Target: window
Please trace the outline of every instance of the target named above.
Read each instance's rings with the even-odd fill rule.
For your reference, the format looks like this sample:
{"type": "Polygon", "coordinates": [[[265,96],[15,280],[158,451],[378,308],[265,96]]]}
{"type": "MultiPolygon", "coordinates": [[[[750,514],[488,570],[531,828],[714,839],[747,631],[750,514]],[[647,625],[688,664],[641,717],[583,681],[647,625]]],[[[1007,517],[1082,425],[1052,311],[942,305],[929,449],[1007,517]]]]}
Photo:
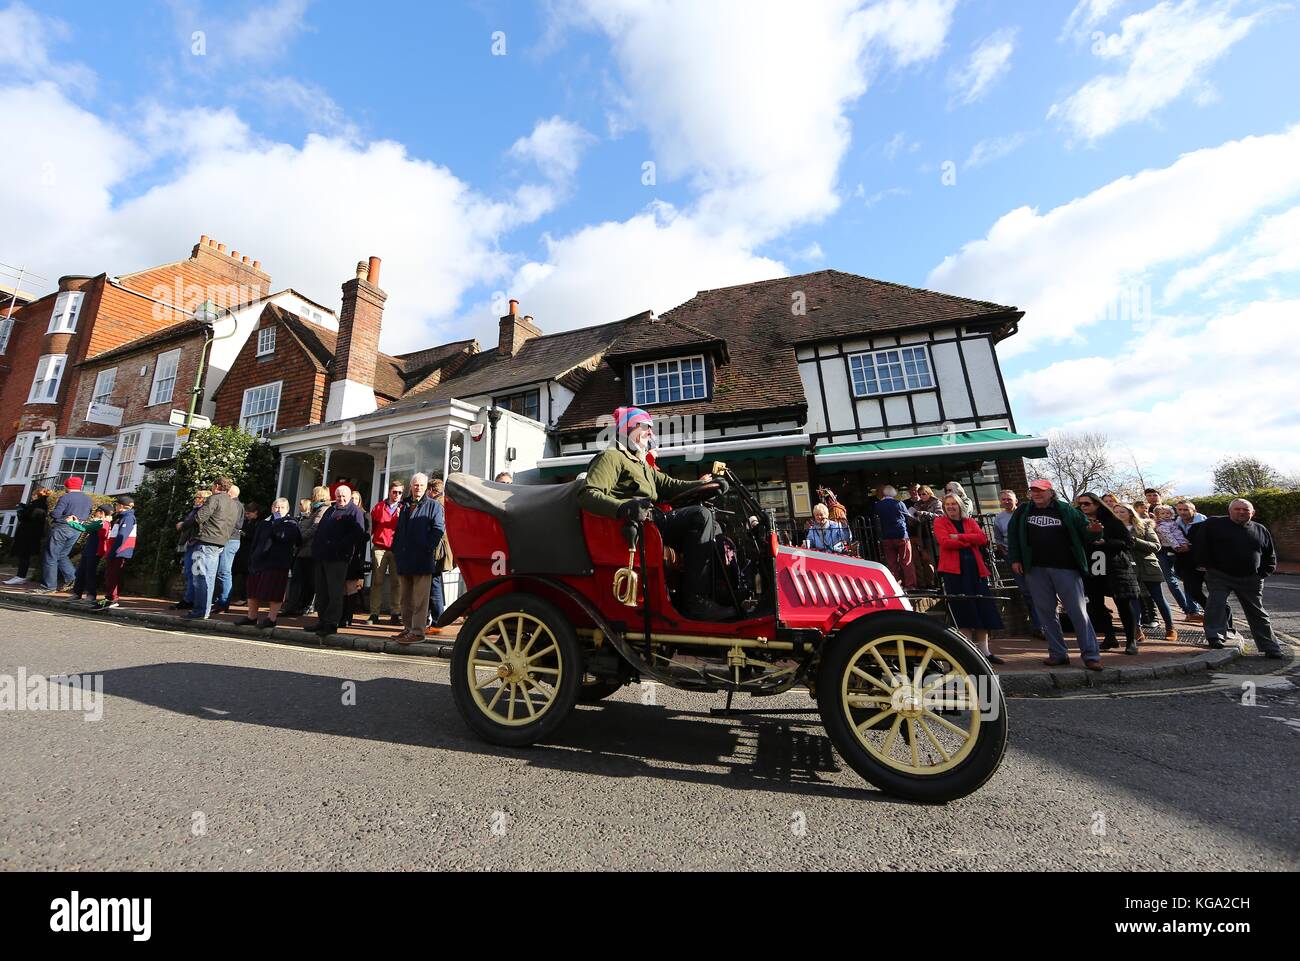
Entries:
{"type": "Polygon", "coordinates": [[[850,355],[849,360],[854,396],[867,396],[919,389],[932,388],[934,384],[927,352],[923,346],[898,348],[866,353],[850,355]]]}
{"type": "Polygon", "coordinates": [[[493,400],[494,405],[536,420],[540,420],[540,390],[534,389],[496,397],[493,400]]]}
{"type": "Polygon", "coordinates": [[[633,365],[633,403],[637,406],[707,398],[704,360],[702,356],[687,358],[667,360],[633,365]]]}
{"type": "Polygon", "coordinates": [[[69,291],[64,291],[57,296],[54,306],[49,327],[46,333],[72,333],[76,331],[77,321],[84,296],[83,292],[69,291]]]}
{"type": "Polygon", "coordinates": [[[274,353],[276,338],[276,328],[272,326],[259,329],[258,334],[256,356],[260,357],[274,353]]]}
{"type": "Polygon", "coordinates": [[[41,448],[34,453],[34,464],[31,469],[31,477],[35,480],[43,479],[48,474],[50,464],[54,450],[54,446],[50,445],[41,448]]]}
{"type": "Polygon", "coordinates": [[[66,355],[41,355],[27,403],[52,403],[56,401],[62,375],[66,362],[66,355]]]}
{"type": "Polygon", "coordinates": [[[11,536],[15,533],[17,526],[17,515],[16,511],[7,511],[0,514],[0,534],[11,536]]]}
{"type": "Polygon", "coordinates": [[[244,393],[240,425],[245,430],[257,436],[264,437],[275,431],[282,382],[247,389],[244,393]]]}
{"type": "Polygon", "coordinates": [[[114,387],[117,367],[101,371],[97,374],[94,388],[91,399],[91,404],[110,404],[112,393],[114,387]]]}
{"type": "Polygon", "coordinates": [[[116,475],[112,489],[118,491],[131,490],[134,486],[134,477],[137,453],[140,436],[139,432],[133,432],[122,436],[118,450],[116,475]]]}
{"type": "Polygon", "coordinates": [[[177,435],[172,431],[151,431],[146,461],[151,462],[170,459],[175,456],[177,435]]]}
{"type": "MultiPolygon", "coordinates": [[[[83,477],[85,491],[92,491],[97,488],[99,471],[104,450],[97,446],[87,447],[63,446],[57,475],[53,479],[49,486],[63,486],[68,478],[74,476],[83,477]]],[[[46,458],[44,465],[38,464],[35,476],[38,480],[47,477],[49,454],[54,448],[48,447],[39,452],[46,458]]]]}
{"type": "Polygon", "coordinates": [[[158,355],[156,362],[149,404],[151,406],[171,402],[173,395],[178,365],[181,352],[179,349],[158,355]]]}
{"type": "Polygon", "coordinates": [[[8,454],[8,470],[7,479],[11,482],[24,482],[28,477],[28,464],[32,447],[37,436],[29,434],[17,437],[8,454]]]}
{"type": "Polygon", "coordinates": [[[13,325],[13,320],[9,318],[0,318],[0,355],[3,355],[6,351],[13,325]]]}

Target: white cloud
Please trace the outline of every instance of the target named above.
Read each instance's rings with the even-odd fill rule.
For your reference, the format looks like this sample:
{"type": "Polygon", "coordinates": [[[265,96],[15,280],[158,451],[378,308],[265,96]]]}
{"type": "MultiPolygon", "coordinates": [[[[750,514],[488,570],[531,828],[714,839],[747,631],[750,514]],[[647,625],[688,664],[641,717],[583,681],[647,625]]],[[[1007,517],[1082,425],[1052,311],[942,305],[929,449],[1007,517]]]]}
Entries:
{"type": "Polygon", "coordinates": [[[1063,29],[1062,38],[1072,37],[1077,40],[1085,39],[1093,28],[1097,26],[1119,6],[1122,0],[1079,0],[1069,16],[1063,29]]]}
{"type": "Polygon", "coordinates": [[[1026,206],[1010,211],[995,222],[984,238],[968,243],[929,273],[929,287],[1016,305],[1027,311],[1018,335],[1000,349],[1004,355],[1018,353],[1045,341],[1066,340],[1116,310],[1117,300],[1135,285],[1149,283],[1149,271],[1210,253],[1252,219],[1300,193],[1300,125],[1278,134],[1247,138],[1184,155],[1170,166],[1126,176],[1044,214],[1026,206]]]}
{"type": "Polygon", "coordinates": [[[1058,119],[1073,136],[1091,143],[1123,126],[1146,118],[1191,90],[1203,103],[1208,69],[1255,26],[1265,12],[1261,10],[1238,16],[1233,12],[1242,5],[1236,0],[1222,0],[1204,5],[1197,0],[1164,0],[1149,9],[1124,18],[1118,31],[1095,44],[1095,53],[1104,60],[1118,62],[1123,72],[1097,75],[1064,100],[1051,106],[1047,117],[1058,119]]]}
{"type": "Polygon", "coordinates": [[[915,153],[921,146],[919,142],[910,140],[904,131],[899,131],[883,145],[882,152],[886,159],[892,161],[905,150],[909,153],[915,153]]]}
{"type": "Polygon", "coordinates": [[[558,116],[554,116],[538,122],[530,134],[515,141],[508,152],[512,157],[535,164],[545,177],[552,182],[567,182],[573,177],[578,168],[582,153],[596,139],[581,127],[558,116]]]}
{"type": "Polygon", "coordinates": [[[14,3],[0,11],[0,79],[11,78],[26,81],[50,81],[62,86],[86,91],[94,87],[94,75],[82,65],[61,59],[51,53],[50,47],[69,39],[70,31],[63,21],[37,13],[22,3],[14,3]]]}
{"type": "Polygon", "coordinates": [[[1244,284],[1280,275],[1294,274],[1300,277],[1300,206],[1295,206],[1285,212],[1263,219],[1250,236],[1239,244],[1214,254],[1197,264],[1178,271],[1166,286],[1163,294],[1165,302],[1173,302],[1188,293],[1198,290],[1203,297],[1218,297],[1244,284]]]}
{"type": "MultiPolygon", "coordinates": [[[[547,254],[544,261],[527,263],[516,271],[508,290],[547,333],[616,320],[650,308],[661,313],[694,295],[699,290],[781,276],[789,273],[781,263],[752,253],[744,236],[737,231],[717,232],[664,203],[656,203],[632,218],[588,226],[561,238],[546,237],[547,254]]],[[[477,314],[496,323],[485,304],[477,314]]]]}
{"type": "Polygon", "coordinates": [[[1257,301],[1188,327],[1181,333],[1145,341],[1143,349],[1062,361],[1013,379],[1007,384],[1019,420],[1066,430],[1098,430],[1107,433],[1113,443],[1130,445],[1141,462],[1156,469],[1183,493],[1204,493],[1210,489],[1210,466],[1226,454],[1249,453],[1286,471],[1300,470],[1300,413],[1288,399],[1294,396],[1295,373],[1300,364],[1300,340],[1288,334],[1300,312],[1300,300],[1257,301]]]}
{"type": "Polygon", "coordinates": [[[1016,150],[1026,141],[1027,137],[1024,133],[1019,132],[1001,137],[989,138],[980,141],[973,147],[965,162],[966,168],[977,168],[1005,157],[1016,150]]]}
{"type": "Polygon", "coordinates": [[[560,16],[597,27],[609,36],[626,91],[626,104],[649,134],[660,179],[688,178],[700,196],[693,213],[721,229],[742,224],[755,239],[769,237],[794,224],[823,217],[837,208],[836,175],[851,136],[845,109],[865,92],[872,76],[887,64],[905,66],[937,55],[950,25],[954,0],[888,1],[866,5],[860,0],[837,0],[796,7],[781,2],[666,0],[650,4],[631,0],[573,0],[556,8],[560,16]]]}
{"type": "Polygon", "coordinates": [[[276,0],[257,6],[243,18],[232,23],[227,29],[213,33],[215,49],[237,60],[281,59],[286,55],[287,48],[304,28],[307,9],[312,0],[276,0]]]}
{"type": "Polygon", "coordinates": [[[509,276],[512,259],[499,248],[503,234],[551,209],[555,197],[547,186],[524,185],[513,197],[498,201],[480,194],[445,167],[410,155],[401,144],[387,141],[364,143],[313,134],[300,146],[257,138],[233,111],[169,111],[156,105],[145,112],[137,130],[120,129],[71,102],[51,83],[0,89],[0,115],[30,135],[14,139],[0,157],[0,252],[50,278],[66,273],[126,272],[183,258],[201,232],[216,237],[261,260],[277,285],[291,285],[327,304],[337,303],[340,285],[358,259],[374,253],[384,259],[383,287],[390,292],[382,338],[386,351],[427,346],[434,325],[454,315],[468,289],[509,276]],[[140,195],[122,199],[133,174],[162,162],[156,185],[140,195]],[[69,142],[79,144],[76,151],[54,149],[69,142]]]}
{"type": "Polygon", "coordinates": [[[263,107],[277,108],[297,114],[310,130],[339,136],[351,140],[360,137],[356,126],[346,115],[342,107],[319,86],[290,77],[260,78],[250,80],[247,90],[263,107]]]}
{"type": "Polygon", "coordinates": [[[1017,30],[1013,28],[1003,28],[982,39],[975,47],[963,68],[952,72],[949,83],[957,90],[957,99],[966,104],[974,103],[983,97],[1010,69],[1012,55],[1015,49],[1017,30]]]}

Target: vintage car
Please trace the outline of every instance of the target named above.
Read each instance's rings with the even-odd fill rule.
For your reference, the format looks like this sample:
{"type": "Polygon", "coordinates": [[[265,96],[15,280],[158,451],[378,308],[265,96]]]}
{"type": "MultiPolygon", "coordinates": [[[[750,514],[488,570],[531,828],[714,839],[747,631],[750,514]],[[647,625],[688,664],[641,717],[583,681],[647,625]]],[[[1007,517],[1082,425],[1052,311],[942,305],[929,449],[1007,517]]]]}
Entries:
{"type": "Polygon", "coordinates": [[[990,779],[1001,761],[1007,736],[1005,702],[996,677],[984,657],[963,637],[930,615],[916,612],[886,567],[870,561],[779,544],[770,521],[737,476],[715,462],[712,476],[726,480],[728,511],[716,504],[724,485],[707,483],[656,509],[671,510],[698,503],[714,511],[724,533],[715,540],[715,597],[738,613],[725,623],[693,620],[680,614],[672,601],[678,566],[652,521],[624,522],[580,510],[581,480],[557,486],[508,486],[453,473],[446,483],[446,526],[467,589],[440,617],[443,626],[465,616],[453,648],[451,683],[460,715],[477,734],[495,745],[524,746],[548,738],[580,703],[595,703],[628,683],[654,681],[688,690],[732,693],[774,695],[805,685],[837,751],[865,780],[896,796],[937,803],[968,795],[990,779]]]}

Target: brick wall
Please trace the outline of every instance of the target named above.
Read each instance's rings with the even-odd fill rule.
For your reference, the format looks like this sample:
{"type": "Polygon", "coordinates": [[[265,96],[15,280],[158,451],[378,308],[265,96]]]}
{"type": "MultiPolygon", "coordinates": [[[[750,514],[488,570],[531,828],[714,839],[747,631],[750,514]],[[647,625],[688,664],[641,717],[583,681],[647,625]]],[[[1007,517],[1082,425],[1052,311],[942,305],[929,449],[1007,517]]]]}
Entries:
{"type": "Polygon", "coordinates": [[[1025,499],[1028,486],[1028,479],[1023,458],[996,460],[996,464],[1001,487],[1014,491],[1020,500],[1025,499]]]}
{"type": "MultiPolygon", "coordinates": [[[[322,372],[284,324],[276,321],[277,330],[275,353],[258,359],[256,352],[258,338],[256,328],[250,335],[215,394],[214,424],[220,426],[238,426],[241,417],[244,390],[282,380],[277,430],[291,429],[323,422],[328,389],[326,373],[322,372]]],[[[259,322],[258,329],[267,324],[265,319],[259,322]]]]}
{"type": "Polygon", "coordinates": [[[334,380],[350,380],[356,383],[373,386],[384,304],[387,294],[364,278],[359,277],[342,284],[343,295],[334,368],[334,380]]]}
{"type": "Polygon", "coordinates": [[[76,389],[65,412],[66,428],[60,432],[77,437],[102,437],[117,433],[122,428],[143,423],[167,423],[173,409],[187,410],[193,387],[203,342],[202,334],[195,333],[182,338],[152,345],[144,349],[97,364],[92,361],[82,365],[76,389]],[[125,409],[121,428],[86,423],[85,418],[98,372],[116,367],[117,373],[109,404],[125,409]],[[149,406],[156,363],[159,355],[181,349],[171,400],[160,404],[149,406]]]}

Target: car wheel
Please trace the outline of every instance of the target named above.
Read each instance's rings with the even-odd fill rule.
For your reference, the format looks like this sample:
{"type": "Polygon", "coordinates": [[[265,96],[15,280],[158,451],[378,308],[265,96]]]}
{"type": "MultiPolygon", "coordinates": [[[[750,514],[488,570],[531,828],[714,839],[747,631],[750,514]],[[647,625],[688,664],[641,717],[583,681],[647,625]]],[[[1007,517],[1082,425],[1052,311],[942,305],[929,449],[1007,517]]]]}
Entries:
{"type": "Polygon", "coordinates": [[[573,711],[582,677],[582,651],[571,623],[554,605],[536,595],[517,593],[497,598],[470,614],[458,633],[452,654],[451,679],[456,706],[467,724],[484,740],[506,746],[528,746],[550,735],[573,711]]]}
{"type": "Polygon", "coordinates": [[[964,638],[921,614],[868,614],[826,642],[818,672],[817,698],[825,729],[843,759],[866,780],[889,794],[935,804],[963,797],[981,787],[999,767],[1007,739],[1006,703],[996,676],[982,655],[964,638]]]}

